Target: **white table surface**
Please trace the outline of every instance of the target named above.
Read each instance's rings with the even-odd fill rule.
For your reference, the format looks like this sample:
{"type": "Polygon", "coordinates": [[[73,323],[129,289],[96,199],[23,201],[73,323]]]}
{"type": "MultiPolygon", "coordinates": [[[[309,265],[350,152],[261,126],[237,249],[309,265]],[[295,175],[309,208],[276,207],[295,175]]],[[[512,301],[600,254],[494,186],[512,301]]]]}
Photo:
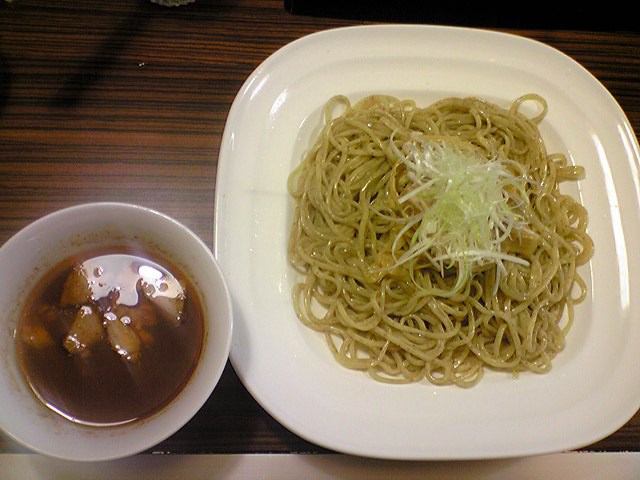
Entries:
{"type": "Polygon", "coordinates": [[[418,479],[441,480],[448,479],[465,480],[469,479],[510,480],[640,480],[640,453],[564,453],[524,458],[484,461],[456,462],[390,462],[339,455],[300,455],[278,454],[224,455],[140,455],[115,461],[96,463],[77,463],[62,461],[28,453],[0,454],[0,480],[51,480],[64,479],[121,480],[125,479],[148,480],[178,479],[183,480],[214,479],[236,480],[245,479],[311,480],[320,479],[346,479],[353,480],[396,479],[409,480],[418,479]]]}

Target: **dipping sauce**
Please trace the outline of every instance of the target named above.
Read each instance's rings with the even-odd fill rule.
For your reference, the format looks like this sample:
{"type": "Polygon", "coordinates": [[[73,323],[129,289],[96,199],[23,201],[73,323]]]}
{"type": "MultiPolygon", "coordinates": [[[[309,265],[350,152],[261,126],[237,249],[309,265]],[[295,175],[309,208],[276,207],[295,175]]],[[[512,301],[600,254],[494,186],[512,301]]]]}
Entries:
{"type": "Polygon", "coordinates": [[[113,426],[140,420],[153,414],[172,401],[188,381],[195,368],[202,349],[204,333],[203,311],[197,294],[187,277],[175,265],[156,255],[126,246],[119,246],[92,250],[66,259],[47,272],[29,294],[19,321],[16,335],[18,359],[28,383],[37,397],[48,407],[71,421],[92,426],[113,426]]]}

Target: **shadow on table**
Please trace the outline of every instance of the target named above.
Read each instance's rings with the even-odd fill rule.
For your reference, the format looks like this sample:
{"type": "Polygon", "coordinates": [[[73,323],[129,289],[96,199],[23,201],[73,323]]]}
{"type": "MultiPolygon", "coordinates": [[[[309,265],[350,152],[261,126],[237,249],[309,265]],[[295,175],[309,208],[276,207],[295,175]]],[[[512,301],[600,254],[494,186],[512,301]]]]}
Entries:
{"type": "Polygon", "coordinates": [[[96,50],[93,55],[83,61],[74,72],[63,84],[58,93],[52,100],[53,107],[73,107],[82,101],[85,92],[94,86],[120,57],[122,53],[132,42],[135,38],[146,26],[152,18],[158,6],[142,0],[135,7],[104,39],[96,50]]]}
{"type": "Polygon", "coordinates": [[[0,118],[2,118],[9,96],[9,92],[11,84],[11,73],[8,62],[0,47],[0,118]]]}
{"type": "Polygon", "coordinates": [[[549,0],[542,0],[526,6],[521,4],[499,0],[488,3],[464,0],[453,3],[449,2],[411,2],[356,0],[345,2],[326,2],[326,0],[284,0],[284,8],[292,14],[338,18],[354,20],[427,24],[493,28],[532,28],[607,31],[638,31],[640,22],[618,2],[610,3],[606,9],[599,4],[584,4],[567,8],[560,2],[549,0]]]}
{"type": "Polygon", "coordinates": [[[105,36],[92,54],[82,61],[62,85],[51,104],[56,107],[72,108],[81,102],[85,93],[101,80],[110,69],[122,58],[124,53],[155,19],[169,16],[174,19],[185,19],[190,22],[211,18],[211,12],[218,12],[230,7],[223,2],[213,1],[209,3],[203,0],[181,7],[167,7],[156,4],[148,0],[139,0],[131,5],[131,10],[105,36]],[[194,7],[201,12],[209,12],[202,15],[193,15],[194,7]]]}

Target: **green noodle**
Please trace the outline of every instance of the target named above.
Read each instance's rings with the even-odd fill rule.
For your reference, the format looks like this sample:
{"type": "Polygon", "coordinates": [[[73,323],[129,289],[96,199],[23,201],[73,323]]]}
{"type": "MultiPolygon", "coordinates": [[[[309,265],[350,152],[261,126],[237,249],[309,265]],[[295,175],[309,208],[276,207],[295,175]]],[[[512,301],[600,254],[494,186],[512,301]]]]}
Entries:
{"type": "Polygon", "coordinates": [[[378,95],[365,98],[353,106],[343,95],[332,98],[324,108],[324,128],[310,151],[289,178],[288,187],[295,204],[288,249],[288,260],[303,276],[293,289],[294,307],[302,323],[323,333],[336,359],[345,367],[366,371],[376,380],[394,383],[418,382],[425,378],[435,384],[475,385],[481,378],[486,367],[516,373],[524,371],[548,372],[554,357],[565,347],[565,336],[574,318],[574,305],[586,299],[586,284],[576,270],[590,259],[593,245],[586,231],[587,212],[574,198],[560,192],[559,183],[578,180],[585,174],[582,168],[569,165],[563,154],[548,154],[537,127],[548,110],[544,99],[531,93],[518,99],[505,109],[477,98],[447,98],[422,109],[412,101],[378,95]],[[427,245],[419,255],[406,256],[417,236],[418,222],[433,202],[402,201],[416,186],[400,156],[417,139],[468,152],[488,163],[498,158],[518,183],[503,189],[514,213],[514,227],[500,241],[499,257],[470,262],[463,254],[455,254],[443,262],[437,248],[427,245]],[[518,110],[524,101],[537,101],[542,113],[531,119],[518,110]]]}

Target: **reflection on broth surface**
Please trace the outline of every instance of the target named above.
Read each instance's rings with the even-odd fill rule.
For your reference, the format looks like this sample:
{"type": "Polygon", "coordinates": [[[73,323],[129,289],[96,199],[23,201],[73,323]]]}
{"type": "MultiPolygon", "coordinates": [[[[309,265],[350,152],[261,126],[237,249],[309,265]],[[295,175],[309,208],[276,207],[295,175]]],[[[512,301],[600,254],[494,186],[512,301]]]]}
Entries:
{"type": "Polygon", "coordinates": [[[144,418],[154,413],[172,400],[186,383],[194,369],[202,348],[204,332],[202,308],[193,287],[185,275],[164,259],[129,247],[111,247],[90,251],[64,260],[45,275],[29,294],[17,329],[17,350],[20,363],[29,384],[39,399],[51,409],[75,422],[96,426],[117,425],[144,418]]]}

